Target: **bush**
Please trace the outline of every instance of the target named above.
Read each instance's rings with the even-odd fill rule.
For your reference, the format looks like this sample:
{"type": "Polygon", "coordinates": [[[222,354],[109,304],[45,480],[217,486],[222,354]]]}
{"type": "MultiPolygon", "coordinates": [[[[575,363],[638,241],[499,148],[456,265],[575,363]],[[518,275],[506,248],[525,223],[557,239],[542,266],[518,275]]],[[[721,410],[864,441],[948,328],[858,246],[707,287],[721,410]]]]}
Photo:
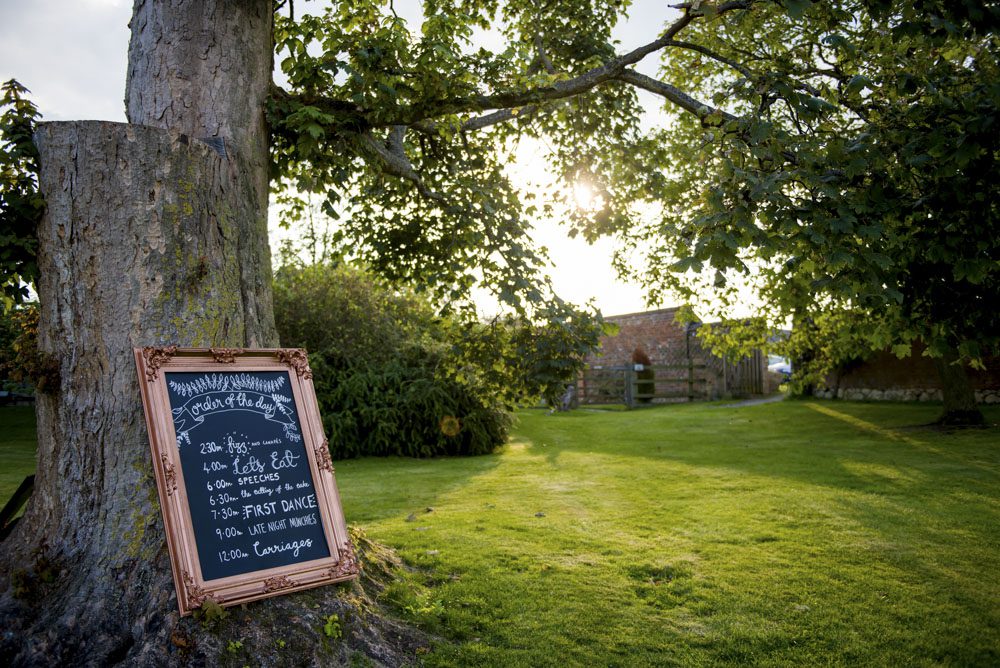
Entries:
{"type": "Polygon", "coordinates": [[[26,303],[7,310],[0,306],[0,390],[10,391],[20,394],[31,395],[37,392],[54,392],[58,388],[59,378],[59,362],[38,349],[39,308],[37,303],[26,303]]]}
{"type": "MultiPolygon", "coordinates": [[[[642,348],[636,348],[633,352],[631,357],[633,365],[643,365],[643,369],[636,372],[637,383],[636,384],[636,391],[637,395],[651,395],[655,394],[655,373],[652,367],[652,363],[649,357],[642,348]]],[[[654,397],[650,396],[644,396],[637,399],[641,403],[651,403],[654,397]]]]}
{"type": "Polygon", "coordinates": [[[445,326],[427,302],[410,291],[396,289],[348,266],[283,267],[276,275],[274,293],[275,318],[283,346],[307,348],[319,405],[334,458],[374,455],[432,456],[480,454],[490,452],[505,442],[511,418],[487,387],[475,381],[476,374],[464,374],[461,381],[452,371],[458,363],[445,326]]]}

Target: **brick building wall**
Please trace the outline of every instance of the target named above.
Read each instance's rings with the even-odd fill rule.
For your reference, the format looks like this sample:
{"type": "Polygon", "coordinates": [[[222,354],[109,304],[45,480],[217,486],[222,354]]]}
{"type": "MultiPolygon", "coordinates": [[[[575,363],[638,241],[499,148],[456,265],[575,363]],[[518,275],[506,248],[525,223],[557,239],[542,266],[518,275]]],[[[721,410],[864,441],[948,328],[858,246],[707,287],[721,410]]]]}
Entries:
{"type": "MultiPolygon", "coordinates": [[[[758,353],[750,358],[731,364],[726,364],[703,347],[697,335],[698,323],[684,325],[677,321],[678,308],[668,308],[643,312],[609,316],[604,319],[618,326],[619,332],[615,335],[602,337],[599,352],[588,357],[587,363],[592,369],[631,366],[633,352],[637,349],[644,351],[653,365],[695,366],[694,372],[699,379],[694,393],[704,399],[716,399],[726,396],[742,396],[766,391],[763,383],[766,370],[766,357],[758,353]]],[[[665,379],[685,376],[689,373],[682,368],[668,371],[656,381],[656,392],[687,394],[689,389],[686,381],[665,379]]]]}
{"type": "Polygon", "coordinates": [[[601,336],[600,354],[592,355],[588,360],[588,364],[595,366],[622,366],[631,364],[633,350],[640,348],[646,352],[653,364],[670,364],[677,363],[678,357],[687,355],[687,328],[676,322],[677,308],[669,308],[650,311],[605,317],[606,321],[613,323],[619,327],[619,334],[612,336],[601,336]]]}
{"type": "MultiPolygon", "coordinates": [[[[831,375],[826,381],[827,389],[816,392],[819,396],[849,399],[925,401],[937,401],[941,399],[940,384],[934,360],[922,354],[925,348],[922,344],[916,343],[912,355],[901,359],[889,351],[881,351],[870,356],[861,362],[849,365],[840,372],[831,375]]],[[[986,370],[967,369],[971,383],[976,392],[977,400],[983,403],[1000,403],[1000,358],[986,358],[986,370]]]]}
{"type": "MultiPolygon", "coordinates": [[[[630,366],[633,352],[638,347],[647,353],[653,365],[686,363],[689,354],[696,362],[708,365],[714,372],[708,380],[707,396],[715,398],[731,393],[733,366],[729,366],[729,376],[723,380],[722,375],[727,373],[719,360],[703,349],[697,336],[693,335],[688,339],[688,327],[677,322],[677,307],[650,311],[611,316],[604,319],[619,326],[619,333],[614,336],[602,336],[599,354],[591,355],[587,363],[593,367],[630,366]]],[[[921,355],[924,349],[918,342],[911,357],[900,359],[889,351],[877,353],[827,379],[827,389],[818,391],[818,396],[871,400],[937,401],[941,399],[940,385],[933,359],[921,355]]],[[[1000,358],[988,358],[985,370],[968,370],[978,400],[983,403],[1000,403],[1000,358]]],[[[697,328],[696,322],[690,326],[694,334],[697,328]]]]}

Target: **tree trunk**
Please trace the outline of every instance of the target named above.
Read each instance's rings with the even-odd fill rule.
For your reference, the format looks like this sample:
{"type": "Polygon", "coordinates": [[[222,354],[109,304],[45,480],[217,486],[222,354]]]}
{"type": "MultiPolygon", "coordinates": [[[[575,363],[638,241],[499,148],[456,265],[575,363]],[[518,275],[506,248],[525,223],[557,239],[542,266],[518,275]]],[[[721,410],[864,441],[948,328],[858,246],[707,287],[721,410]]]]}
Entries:
{"type": "Polygon", "coordinates": [[[407,662],[420,637],[361,608],[374,605],[369,593],[355,585],[350,597],[341,588],[327,587],[245,606],[208,630],[190,618],[179,618],[151,465],[131,347],[170,344],[204,347],[275,346],[266,222],[267,188],[267,138],[262,105],[271,76],[269,0],[177,3],[136,1],[127,102],[130,120],[144,125],[89,122],[45,123],[36,136],[41,158],[40,187],[48,206],[39,230],[39,351],[54,362],[59,376],[37,402],[39,448],[35,490],[24,517],[0,548],[0,665],[150,665],[211,664],[300,665],[346,662],[356,651],[389,666],[407,662]],[[333,641],[322,629],[332,613],[342,622],[343,641],[333,641]]]}
{"type": "MultiPolygon", "coordinates": [[[[798,356],[793,357],[789,360],[791,367],[791,386],[793,395],[797,398],[810,398],[815,396],[816,387],[815,383],[802,381],[802,377],[811,372],[810,367],[816,358],[816,351],[807,346],[800,349],[798,356]]],[[[792,318],[793,322],[793,330],[805,341],[810,342],[813,338],[810,333],[815,332],[816,327],[812,318],[795,311],[792,318]]]]}
{"type": "MultiPolygon", "coordinates": [[[[167,129],[209,142],[242,173],[242,180],[256,203],[255,219],[265,232],[252,238],[262,245],[261,253],[267,253],[266,223],[268,200],[268,132],[263,109],[272,83],[273,58],[272,41],[273,8],[271,0],[206,0],[179,2],[136,0],[130,27],[129,63],[126,91],[127,116],[130,123],[167,129]]],[[[269,320],[273,318],[269,301],[258,313],[269,320]]],[[[252,274],[269,270],[269,265],[251,267],[252,274]]]]}
{"type": "Polygon", "coordinates": [[[942,425],[965,426],[978,426],[984,423],[985,419],[975,400],[975,394],[964,365],[959,360],[957,353],[952,350],[942,357],[934,358],[941,384],[943,403],[943,412],[937,423],[942,425]]]}

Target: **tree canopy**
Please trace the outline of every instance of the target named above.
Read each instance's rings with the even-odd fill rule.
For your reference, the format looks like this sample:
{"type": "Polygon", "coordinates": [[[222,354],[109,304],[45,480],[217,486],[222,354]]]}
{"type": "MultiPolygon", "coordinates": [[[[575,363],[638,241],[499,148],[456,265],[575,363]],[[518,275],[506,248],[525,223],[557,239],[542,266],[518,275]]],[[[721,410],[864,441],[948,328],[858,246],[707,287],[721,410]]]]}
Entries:
{"type": "Polygon", "coordinates": [[[690,89],[720,105],[712,117],[700,122],[684,117],[658,131],[677,176],[663,190],[664,216],[652,224],[623,230],[624,235],[652,250],[652,285],[684,285],[683,270],[712,270],[715,287],[724,287],[729,275],[753,273],[757,289],[779,318],[792,314],[804,319],[832,309],[859,313],[871,347],[895,346],[902,353],[914,338],[923,338],[937,355],[956,348],[967,358],[977,358],[1000,342],[1000,324],[988,298],[997,289],[998,266],[996,169],[1000,62],[995,29],[999,9],[979,3],[895,2],[788,2],[786,13],[763,5],[715,22],[694,24],[687,34],[693,47],[665,62],[665,71],[675,77],[686,74],[690,89]]]}
{"type": "Polygon", "coordinates": [[[621,0],[427,0],[420,25],[406,21],[386,0],[334,2],[310,15],[290,1],[277,3],[273,35],[277,63],[287,81],[273,86],[267,112],[271,128],[272,184],[294,204],[300,194],[320,194],[327,214],[340,220],[332,240],[382,275],[431,289],[448,304],[467,303],[472,288],[483,285],[516,311],[555,301],[541,272],[546,256],[530,239],[531,220],[556,213],[565,193],[519,193],[508,169],[520,141],[543,139],[551,168],[568,184],[585,183],[598,194],[599,207],[568,210],[568,231],[591,239],[610,234],[624,243],[619,268],[644,282],[653,301],[670,291],[692,301],[709,294],[722,305],[735,296],[735,285],[748,281],[765,304],[771,330],[791,317],[803,322],[830,311],[855,313],[866,345],[905,351],[915,338],[924,339],[934,355],[953,350],[973,361],[1000,343],[1000,322],[987,297],[997,289],[998,249],[996,188],[999,7],[974,0],[695,0],[664,8],[664,24],[650,27],[646,44],[613,43],[611,31],[630,7],[621,0]],[[649,127],[643,108],[650,94],[663,103],[669,122],[649,127]],[[659,58],[659,76],[644,75],[635,65],[659,58]]]}
{"type": "Polygon", "coordinates": [[[739,280],[749,281],[768,307],[771,327],[833,310],[859,313],[868,346],[904,349],[919,336],[936,355],[952,349],[973,360],[1000,342],[997,315],[987,299],[997,288],[998,249],[996,180],[998,83],[997,7],[994,2],[747,0],[678,3],[644,45],[623,50],[609,39],[628,2],[428,2],[419,35],[381,1],[334,3],[324,16],[278,16],[275,41],[289,90],[276,89],[272,109],[276,176],[302,190],[325,192],[327,213],[341,217],[340,242],[359,246],[377,271],[399,278],[437,281],[461,296],[476,280],[491,284],[508,304],[540,297],[534,276],[542,257],[529,241],[526,219],[551,212],[558,193],[540,198],[515,191],[504,168],[518,140],[545,137],[552,166],[569,183],[585,181],[599,193],[603,207],[571,211],[570,233],[618,236],[638,266],[621,257],[620,266],[645,282],[654,300],[669,289],[692,300],[710,294],[726,303],[739,280]],[[639,90],[662,97],[670,123],[644,128],[639,90]],[[501,34],[508,46],[500,52],[475,49],[476,36],[487,29],[501,34]],[[660,77],[649,77],[632,67],[646,57],[660,57],[660,77]]]}

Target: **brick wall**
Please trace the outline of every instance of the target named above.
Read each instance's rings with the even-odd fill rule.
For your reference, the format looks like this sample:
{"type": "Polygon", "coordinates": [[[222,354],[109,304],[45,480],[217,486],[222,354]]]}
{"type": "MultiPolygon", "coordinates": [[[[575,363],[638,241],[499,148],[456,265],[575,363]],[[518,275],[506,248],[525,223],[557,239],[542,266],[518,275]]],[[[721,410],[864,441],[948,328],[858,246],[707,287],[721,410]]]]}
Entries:
{"type": "Polygon", "coordinates": [[[676,322],[677,307],[644,312],[605,317],[606,321],[616,324],[619,328],[619,333],[614,336],[602,336],[601,341],[601,354],[592,356],[588,359],[588,363],[595,366],[619,366],[631,364],[632,352],[637,348],[644,350],[653,364],[668,364],[677,363],[679,357],[687,357],[686,327],[676,322]]]}
{"type": "MultiPolygon", "coordinates": [[[[836,396],[847,399],[924,400],[940,400],[940,383],[933,359],[923,356],[924,345],[917,343],[911,356],[900,359],[889,351],[878,352],[859,363],[850,365],[839,373],[831,375],[826,382],[828,389],[820,392],[820,396],[836,396]]],[[[1000,403],[1000,358],[986,358],[986,370],[968,369],[971,383],[976,392],[978,400],[985,403],[1000,403]]]]}
{"type": "MultiPolygon", "coordinates": [[[[697,334],[698,322],[687,326],[677,322],[677,307],[606,317],[606,321],[616,324],[619,328],[618,335],[602,337],[600,353],[591,356],[586,362],[593,368],[631,366],[633,351],[640,347],[647,355],[653,365],[694,365],[693,374],[699,379],[695,386],[695,393],[699,398],[716,399],[725,396],[743,396],[764,391],[763,380],[766,370],[766,357],[758,353],[745,360],[727,364],[703,348],[697,334]]],[[[666,379],[686,377],[688,372],[682,369],[659,376],[656,382],[656,393],[688,395],[687,381],[666,379]]]]}

